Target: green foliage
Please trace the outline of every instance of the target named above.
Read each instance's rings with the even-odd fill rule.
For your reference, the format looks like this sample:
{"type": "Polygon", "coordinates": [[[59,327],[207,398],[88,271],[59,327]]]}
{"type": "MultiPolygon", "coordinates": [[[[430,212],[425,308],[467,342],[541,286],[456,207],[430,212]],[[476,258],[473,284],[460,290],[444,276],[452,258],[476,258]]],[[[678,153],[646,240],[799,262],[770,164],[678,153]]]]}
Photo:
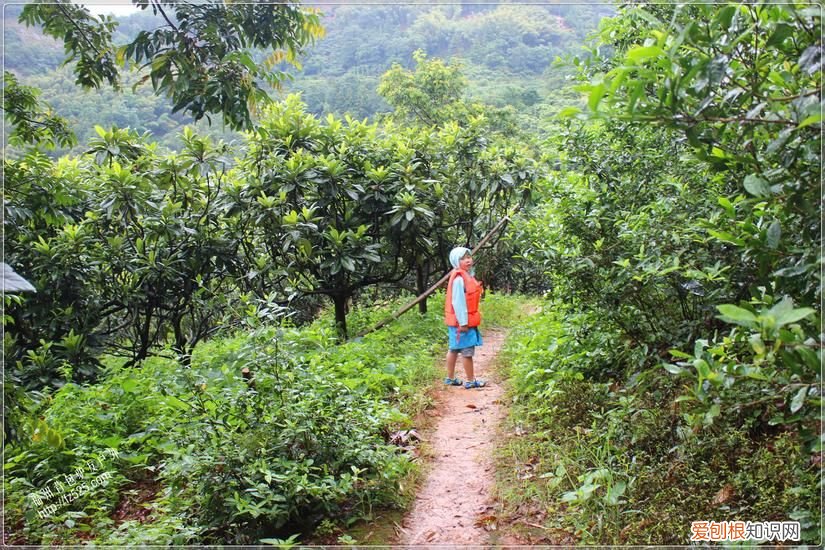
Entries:
{"type": "Polygon", "coordinates": [[[758,509],[763,518],[800,519],[807,543],[821,540],[817,507],[821,445],[821,361],[820,134],[818,115],[821,100],[820,13],[803,4],[713,5],[628,6],[602,25],[590,57],[578,62],[590,113],[572,107],[559,113],[567,125],[547,142],[548,156],[556,157],[559,170],[539,192],[545,202],[515,223],[514,244],[542,272],[556,311],[512,346],[514,390],[523,407],[515,416],[529,436],[511,444],[526,462],[539,464],[534,492],[564,514],[549,522],[585,543],[677,544],[686,541],[685,526],[697,518],[740,519],[758,509]]]}
{"type": "MultiPolygon", "coordinates": [[[[389,111],[386,102],[375,92],[381,75],[395,63],[414,68],[413,52],[422,48],[431,56],[447,59],[460,57],[470,80],[468,91],[471,99],[501,108],[511,104],[523,115],[519,125],[532,129],[547,119],[539,111],[558,102],[552,95],[565,83],[562,71],[549,65],[555,58],[577,51],[582,40],[612,8],[606,5],[549,5],[539,6],[505,5],[470,16],[471,6],[456,7],[413,5],[324,5],[325,36],[307,43],[300,52],[301,70],[284,62],[270,68],[261,63],[273,53],[271,49],[246,48],[258,71],[271,71],[280,78],[279,86],[293,93],[300,92],[310,111],[318,116],[333,113],[340,117],[348,113],[358,120],[389,111]]],[[[206,105],[193,105],[171,114],[177,101],[155,95],[154,88],[138,85],[153,67],[138,72],[124,71],[117,65],[120,94],[105,86],[81,92],[72,85],[76,78],[71,66],[57,68],[64,56],[63,43],[17,21],[22,7],[7,6],[5,13],[5,68],[19,77],[24,84],[39,87],[57,112],[70,121],[80,143],[85,143],[96,125],[149,131],[162,146],[179,148],[176,136],[185,125],[196,123],[194,110],[206,105]]],[[[118,18],[108,43],[117,45],[132,44],[140,38],[159,43],[174,34],[157,9],[149,6],[140,12],[118,18]]],[[[230,125],[207,127],[207,112],[198,127],[199,132],[226,139],[230,125]]],[[[170,43],[175,52],[174,58],[190,64],[187,48],[170,43]]],[[[203,73],[195,71],[188,79],[194,90],[202,84],[203,73]]],[[[96,30],[100,24],[97,19],[77,19],[96,30]]],[[[219,40],[209,36],[210,52],[219,50],[219,40]]],[[[163,4],[171,22],[178,24],[172,9],[163,4]]],[[[223,61],[225,66],[245,58],[241,56],[223,61]]],[[[117,61],[117,50],[104,50],[117,61]]],[[[241,93],[232,96],[232,102],[241,102],[241,93]]],[[[187,84],[183,78],[176,80],[176,86],[187,84]]],[[[257,118],[257,111],[250,110],[250,117],[257,118]]],[[[263,77],[257,82],[265,88],[263,77]]]]}
{"type": "Polygon", "coordinates": [[[314,522],[324,516],[337,513],[352,497],[380,501],[392,494],[384,484],[394,482],[405,470],[392,448],[384,444],[381,432],[388,419],[386,408],[369,398],[350,391],[328,369],[319,366],[283,363],[277,341],[272,346],[272,332],[264,332],[240,349],[236,357],[254,373],[254,391],[236,383],[229,386],[207,375],[195,379],[196,394],[191,398],[187,429],[175,435],[174,448],[166,459],[165,472],[173,486],[191,495],[207,521],[207,526],[222,538],[252,542],[256,533],[281,528],[289,521],[314,522]],[[188,451],[192,447],[202,449],[198,454],[188,451]]]}
{"type": "Polygon", "coordinates": [[[323,34],[317,14],[313,11],[286,4],[239,4],[207,3],[192,5],[173,2],[153,2],[135,0],[134,5],[145,10],[151,8],[161,24],[150,30],[142,30],[127,44],[120,46],[113,44],[113,35],[118,23],[110,16],[95,17],[84,7],[65,2],[29,4],[22,9],[20,20],[29,26],[41,25],[44,33],[63,41],[67,55],[65,63],[74,62],[77,85],[97,89],[105,82],[117,88],[120,84],[120,65],[149,70],[141,81],[150,80],[156,95],[166,95],[171,99],[173,112],[184,110],[196,120],[220,112],[225,123],[236,129],[249,129],[252,125],[251,107],[269,97],[258,81],[277,87],[287,76],[274,68],[281,62],[295,63],[305,46],[323,34]],[[271,56],[262,64],[253,59],[253,49],[270,49],[271,56]]]}
{"type": "MultiPolygon", "coordinates": [[[[776,279],[787,292],[809,301],[819,300],[817,256],[804,246],[781,254],[782,235],[795,235],[805,245],[818,238],[820,147],[820,86],[819,43],[821,24],[818,10],[803,3],[797,5],[715,6],[693,6],[668,10],[669,25],[648,14],[644,29],[631,37],[643,43],[624,46],[610,71],[596,78],[590,89],[590,107],[596,109],[605,94],[607,103],[628,118],[641,121],[657,121],[684,133],[696,157],[728,176],[727,206],[709,221],[717,231],[709,233],[718,240],[737,247],[757,278],[752,283],[767,286],[776,279]],[[647,93],[655,89],[658,95],[647,93]]],[[[628,11],[626,18],[645,19],[645,9],[628,11]]]]}
{"type": "Polygon", "coordinates": [[[36,2],[24,7],[20,15],[20,21],[30,27],[40,26],[45,34],[63,41],[66,55],[64,63],[75,63],[76,84],[88,88],[98,88],[106,81],[110,85],[117,87],[119,83],[119,72],[116,62],[114,49],[111,43],[112,34],[118,23],[110,16],[102,16],[98,19],[92,16],[88,9],[81,5],[74,5],[69,2],[45,3],[36,2]]]}
{"type": "MultiPolygon", "coordinates": [[[[111,544],[257,543],[261,539],[287,539],[326,518],[347,518],[368,515],[374,507],[399,505],[406,493],[399,489],[413,467],[405,454],[388,443],[390,434],[426,405],[422,391],[436,376],[435,358],[443,355],[444,335],[442,315],[410,316],[384,331],[335,347],[335,330],[327,314],[305,329],[269,325],[232,337],[212,340],[195,348],[189,367],[165,358],[149,358],[138,369],[107,358],[105,373],[96,385],[67,384],[32,407],[30,416],[43,419],[32,424],[20,441],[6,447],[6,490],[10,524],[22,523],[15,540],[22,542],[94,540],[111,544]],[[109,448],[117,448],[120,457],[100,468],[113,474],[107,485],[41,519],[26,495],[109,448]],[[141,505],[152,511],[149,523],[118,516],[130,488],[143,483],[155,488],[141,505]]],[[[359,312],[365,324],[368,316],[386,315],[390,303],[383,311],[359,312]]]]}
{"type": "Polygon", "coordinates": [[[346,303],[360,289],[380,283],[397,283],[412,271],[416,273],[416,289],[419,294],[428,287],[431,277],[447,271],[446,256],[453,243],[477,240],[517,201],[525,199],[538,173],[528,151],[504,140],[496,142],[484,138],[485,122],[482,116],[470,120],[463,126],[453,123],[426,130],[397,128],[330,116],[323,121],[308,113],[296,96],[292,96],[266,113],[259,129],[248,137],[247,151],[239,166],[247,185],[236,187],[231,197],[238,207],[237,231],[242,237],[241,249],[254,269],[247,278],[254,289],[275,280],[289,292],[327,295],[332,299],[341,336],[346,337],[346,303]]]}
{"type": "Polygon", "coordinates": [[[665,365],[668,372],[693,381],[696,385],[677,401],[696,406],[685,418],[692,427],[710,423],[721,413],[723,404],[728,407],[727,414],[739,416],[746,423],[758,418],[764,421],[769,415],[768,425],[785,425],[799,429],[808,450],[821,451],[821,441],[812,421],[816,418],[822,401],[815,381],[820,374],[822,352],[815,339],[809,335],[822,322],[817,317],[809,324],[800,322],[816,313],[812,308],[794,308],[792,300],[788,297],[774,304],[769,294],[764,300],[748,304],[748,309],[728,304],[718,306],[723,321],[740,326],[714,343],[698,339],[692,356],[677,350],[671,350],[671,356],[684,360],[674,365],[665,365]]]}
{"type": "MultiPolygon", "coordinates": [[[[817,512],[819,504],[818,469],[803,437],[755,415],[743,419],[737,411],[725,409],[701,416],[693,424],[683,402],[674,399],[684,390],[678,382],[654,368],[609,374],[600,363],[614,360],[621,348],[621,333],[591,330],[596,320],[591,314],[573,314],[561,304],[550,302],[507,341],[504,354],[514,393],[513,429],[518,435],[509,439],[501,452],[502,492],[508,509],[532,509],[538,500],[547,527],[570,538],[562,539],[587,544],[681,544],[689,535],[689,524],[699,516],[721,521],[754,517],[801,521],[804,541],[812,543],[819,539],[817,512]]],[[[643,355],[631,348],[624,352],[643,361],[643,355]]]]}
{"type": "Polygon", "coordinates": [[[454,111],[461,107],[460,100],[466,84],[466,79],[461,72],[460,66],[454,63],[446,65],[439,59],[428,60],[423,50],[417,50],[412,54],[417,66],[415,72],[406,71],[398,64],[394,64],[390,70],[383,74],[377,91],[394,109],[394,115],[402,120],[406,119],[425,125],[440,124],[446,120],[457,120],[464,113],[454,111]]]}
{"type": "MultiPolygon", "coordinates": [[[[737,256],[726,276],[730,291],[717,295],[721,320],[741,326],[727,335],[696,341],[694,356],[699,388],[692,394],[703,402],[702,387],[705,382],[727,388],[720,400],[705,400],[699,411],[706,416],[718,414],[720,407],[757,407],[760,415],[770,413],[765,399],[751,405],[751,398],[768,392],[787,401],[795,414],[801,407],[809,384],[819,385],[818,322],[793,324],[820,310],[819,195],[817,183],[821,164],[818,120],[821,68],[813,60],[819,50],[820,14],[802,4],[781,6],[772,5],[674,8],[665,10],[671,23],[665,24],[644,10],[631,10],[626,16],[647,20],[645,28],[622,43],[613,68],[590,86],[590,107],[595,110],[605,94],[607,103],[634,120],[655,120],[684,133],[693,155],[726,182],[698,226],[707,232],[703,242],[737,256]],[[752,310],[743,310],[729,302],[752,302],[752,310]],[[731,387],[737,377],[751,378],[754,382],[731,387]],[[661,84],[664,78],[675,83],[669,90],[661,84]],[[655,98],[645,92],[655,88],[661,90],[655,98]],[[708,345],[708,358],[701,351],[708,345]]],[[[820,446],[810,432],[814,413],[798,426],[813,449],[820,446]]],[[[790,414],[775,421],[784,424],[802,419],[790,414]]]]}
{"type": "Polygon", "coordinates": [[[325,295],[332,299],[340,336],[346,337],[346,313],[357,291],[378,284],[397,284],[413,272],[418,294],[446,270],[447,251],[457,242],[476,240],[529,191],[538,173],[527,152],[508,142],[492,142],[483,137],[483,118],[424,132],[331,117],[322,122],[307,112],[295,96],[271,109],[257,132],[248,135],[244,155],[236,160],[236,149],[185,129],[180,138],[183,148],[178,154],[159,154],[156,144],[128,129],[98,127],[83,156],[54,161],[37,152],[5,162],[7,260],[39,290],[9,304],[9,355],[16,379],[31,389],[95,380],[97,359],[101,351],[126,356],[134,365],[167,346],[185,363],[193,347],[220,327],[243,322],[249,315],[265,315],[271,304],[287,305],[297,298],[325,295]]]}
{"type": "MultiPolygon", "coordinates": [[[[397,63],[388,71],[382,75],[377,91],[395,110],[385,118],[404,124],[415,126],[444,126],[450,123],[464,127],[477,125],[482,121],[487,135],[499,137],[506,136],[514,137],[519,134],[512,108],[500,108],[466,100],[467,81],[460,63],[455,61],[447,64],[439,58],[428,59],[424,50],[417,50],[412,54],[416,64],[414,72],[407,70],[397,63]]],[[[519,135],[522,140],[529,140],[525,135],[519,135]]]]}
{"type": "Polygon", "coordinates": [[[75,142],[75,137],[71,131],[66,120],[58,116],[46,105],[41,104],[38,100],[38,90],[32,87],[20,85],[17,78],[10,72],[4,70],[3,110],[13,129],[8,138],[10,144],[20,146],[28,144],[43,144],[51,147],[62,146],[72,146],[75,142]]]}
{"type": "MultiPolygon", "coordinates": [[[[77,143],[72,147],[59,147],[55,149],[54,156],[70,153],[74,155],[82,154],[88,141],[97,137],[95,126],[107,128],[116,127],[122,129],[130,128],[140,134],[149,132],[161,150],[180,150],[182,146],[180,135],[185,125],[191,125],[199,135],[210,136],[214,141],[238,139],[240,135],[226,126],[217,124],[210,126],[205,118],[196,123],[186,112],[171,113],[172,106],[166,99],[155,96],[150,87],[136,85],[140,79],[137,73],[128,72],[122,75],[122,90],[116,91],[109,87],[81,91],[74,85],[71,67],[62,67],[40,74],[21,76],[25,83],[41,91],[41,97],[48,97],[52,110],[70,122],[70,127],[77,137],[77,143]]],[[[14,158],[24,155],[23,147],[7,147],[7,156],[14,158]]]]}
{"type": "Polygon", "coordinates": [[[6,258],[12,265],[19,266],[39,291],[8,304],[8,325],[13,324],[12,339],[18,347],[5,355],[8,361],[21,360],[30,365],[21,375],[23,382],[29,387],[42,387],[53,383],[60,385],[57,367],[73,358],[82,359],[73,375],[78,381],[94,376],[94,362],[87,361],[86,346],[95,347],[94,339],[88,341],[89,329],[99,321],[98,312],[102,306],[99,294],[90,287],[88,279],[90,250],[84,248],[84,234],[76,223],[82,215],[85,190],[75,186],[70,162],[59,167],[39,152],[33,152],[19,162],[5,161],[5,204],[6,258]]]}
{"type": "MultiPolygon", "coordinates": [[[[467,4],[462,6],[430,5],[337,5],[325,7],[327,37],[312,47],[305,59],[304,73],[288,84],[290,90],[302,92],[310,110],[317,114],[332,112],[341,115],[349,113],[358,118],[373,116],[387,111],[385,103],[374,91],[382,74],[396,64],[403,70],[415,70],[415,50],[422,50],[434,58],[461,60],[466,73],[474,77],[470,83],[472,100],[502,107],[512,103],[498,89],[507,86],[531,88],[541,101],[551,102],[542,80],[557,73],[550,65],[555,58],[575,51],[586,35],[594,29],[598,19],[613,10],[608,5],[561,5],[523,6],[519,5],[477,6],[467,4]]],[[[560,81],[554,79],[552,87],[557,88],[560,81]]]]}
{"type": "Polygon", "coordinates": [[[102,350],[126,352],[135,363],[148,355],[151,347],[172,340],[174,349],[184,355],[216,325],[232,264],[232,243],[220,235],[221,204],[217,200],[222,185],[225,147],[184,132],[185,151],[164,159],[155,154],[153,144],[127,130],[98,128],[99,138],[91,141],[88,156],[56,163],[34,152],[19,161],[6,161],[6,212],[7,258],[32,280],[39,291],[9,308],[16,348],[12,357],[20,360],[21,378],[34,388],[50,383],[61,360],[75,367],[72,379],[79,381],[92,379],[96,355],[102,350]]]}
{"type": "MultiPolygon", "coordinates": [[[[100,544],[295,543],[299,532],[401,503],[410,460],[388,444],[389,435],[428,405],[422,387],[435,376],[433,359],[442,349],[441,297],[379,332],[345,342],[348,331],[370,327],[387,313],[364,305],[400,306],[399,289],[420,293],[447,269],[446,252],[456,244],[473,244],[502,217],[520,207],[509,232],[478,261],[478,276],[489,286],[546,293],[546,311],[527,319],[497,293],[485,297],[485,313],[519,327],[508,347],[517,435],[506,448],[518,461],[507,482],[510,503],[541,502],[547,525],[578,543],[684,543],[690,521],[704,519],[800,520],[805,543],[819,541],[818,489],[821,457],[821,24],[819,12],[804,4],[627,6],[602,25],[589,57],[575,61],[581,86],[555,94],[553,107],[541,101],[570,68],[551,71],[544,61],[577,33],[552,16],[574,10],[563,6],[386,6],[363,17],[353,8],[335,8],[336,15],[364,24],[364,43],[338,52],[360,68],[353,82],[362,88],[392,60],[379,91],[396,111],[380,124],[333,116],[319,118],[294,95],[263,110],[256,126],[248,102],[262,93],[254,78],[280,83],[283,68],[320,32],[314,15],[289,6],[153,3],[140,7],[176,11],[157,31],[123,30],[68,3],[26,5],[22,18],[64,39],[82,85],[120,82],[112,41],[126,39],[122,62],[147,64],[154,89],[197,118],[222,111],[232,127],[251,129],[237,148],[184,129],[179,152],[169,154],[131,128],[98,124],[81,155],[55,160],[31,149],[4,160],[6,259],[38,288],[37,294],[6,297],[5,308],[7,517],[24,543],[78,543],[93,536],[100,544]],[[114,446],[120,452],[110,481],[48,519],[38,515],[27,495],[114,446]],[[444,62],[381,36],[404,24],[433,52],[467,49],[465,62],[444,62]],[[520,116],[466,100],[466,91],[479,74],[496,81],[485,93],[524,108],[520,116]],[[540,161],[516,128],[538,113],[560,117],[537,125],[547,138],[540,161]],[[147,486],[141,502],[153,511],[149,527],[127,513],[127,495],[147,486]],[[282,318],[289,309],[301,323],[316,316],[320,295],[334,303],[311,327],[296,328],[282,318]],[[264,63],[253,50],[275,44],[278,50],[264,63]],[[541,88],[519,77],[545,69],[541,88]],[[250,17],[272,17],[273,25],[250,28],[250,17]],[[185,23],[202,45],[173,30],[185,23]]],[[[5,110],[18,144],[70,145],[68,130],[9,72],[5,110]]],[[[164,128],[175,126],[162,103],[151,112],[164,128]]]]}

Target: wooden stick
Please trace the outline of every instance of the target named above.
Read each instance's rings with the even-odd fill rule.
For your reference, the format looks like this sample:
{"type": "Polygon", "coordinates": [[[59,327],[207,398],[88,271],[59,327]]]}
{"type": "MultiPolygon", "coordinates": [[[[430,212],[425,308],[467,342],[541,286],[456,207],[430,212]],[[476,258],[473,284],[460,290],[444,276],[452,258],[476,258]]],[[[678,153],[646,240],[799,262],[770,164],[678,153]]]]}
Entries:
{"type": "MultiPolygon", "coordinates": [[[[392,315],[377,324],[371,328],[359,334],[358,337],[362,337],[385,326],[405,313],[426,298],[436,290],[447,282],[452,270],[446,274],[436,283],[429,288],[423,293],[412,301],[404,306],[392,315]]],[[[496,233],[510,220],[510,216],[506,216],[498,222],[498,224],[472,249],[471,254],[473,255],[485,245],[492,237],[496,233]]]]}
{"type": "Polygon", "coordinates": [[[541,525],[534,523],[529,522],[523,519],[517,519],[518,522],[528,526],[545,530],[551,530],[551,528],[545,527],[541,525]]]}

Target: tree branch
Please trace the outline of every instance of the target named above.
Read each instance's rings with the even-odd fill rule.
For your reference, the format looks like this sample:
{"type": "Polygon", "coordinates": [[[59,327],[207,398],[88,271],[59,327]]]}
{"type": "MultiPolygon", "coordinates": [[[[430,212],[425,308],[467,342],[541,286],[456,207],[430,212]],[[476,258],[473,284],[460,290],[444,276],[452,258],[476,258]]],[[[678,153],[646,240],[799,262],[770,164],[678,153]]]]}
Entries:
{"type": "Polygon", "coordinates": [[[158,11],[159,11],[162,16],[170,27],[177,32],[180,30],[174,25],[165,12],[162,6],[158,0],[152,0],[153,7],[158,11]]]}
{"type": "Polygon", "coordinates": [[[83,30],[77,23],[73,17],[66,11],[62,4],[56,4],[57,7],[75,28],[82,37],[89,47],[91,49],[100,57],[102,53],[94,45],[88,37],[83,30]]]}

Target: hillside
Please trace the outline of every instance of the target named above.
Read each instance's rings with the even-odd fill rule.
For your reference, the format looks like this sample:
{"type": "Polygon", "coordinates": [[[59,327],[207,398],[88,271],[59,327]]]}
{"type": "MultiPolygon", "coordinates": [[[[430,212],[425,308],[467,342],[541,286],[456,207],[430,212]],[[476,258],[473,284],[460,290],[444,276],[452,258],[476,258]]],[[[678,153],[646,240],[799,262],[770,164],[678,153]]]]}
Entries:
{"type": "MultiPolygon", "coordinates": [[[[611,7],[599,4],[555,5],[339,5],[320,6],[327,33],[302,60],[302,70],[289,69],[292,79],[281,91],[273,91],[273,97],[283,97],[288,93],[301,92],[311,113],[350,113],[357,118],[373,117],[390,109],[376,92],[379,77],[395,63],[411,68],[413,51],[423,49],[429,56],[460,61],[468,78],[468,92],[473,99],[497,106],[512,106],[532,121],[542,113],[553,94],[565,84],[564,72],[552,64],[557,57],[579,52],[587,34],[595,29],[600,18],[611,13],[611,7]]],[[[93,125],[127,127],[149,132],[163,146],[178,149],[177,132],[192,120],[182,114],[171,114],[168,101],[154,96],[149,85],[131,89],[138,76],[131,78],[120,94],[108,89],[82,92],[75,85],[69,67],[60,67],[64,55],[59,43],[18,22],[19,8],[9,8],[4,11],[5,68],[19,76],[24,83],[41,88],[43,97],[58,113],[70,120],[82,145],[94,134],[93,125]]],[[[139,13],[121,18],[115,37],[120,44],[129,41],[139,29],[151,27],[154,15],[139,13]]],[[[198,124],[200,131],[227,138],[237,137],[215,121],[210,129],[206,123],[198,124]]]]}

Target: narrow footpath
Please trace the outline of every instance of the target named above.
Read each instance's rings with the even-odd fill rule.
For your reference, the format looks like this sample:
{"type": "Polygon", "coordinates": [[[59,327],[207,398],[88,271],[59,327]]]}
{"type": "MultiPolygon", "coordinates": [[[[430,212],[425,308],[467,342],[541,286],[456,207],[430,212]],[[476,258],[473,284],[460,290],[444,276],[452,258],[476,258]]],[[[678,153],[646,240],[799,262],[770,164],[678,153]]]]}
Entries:
{"type": "MultiPolygon", "coordinates": [[[[437,545],[486,545],[490,543],[490,534],[485,528],[485,522],[494,508],[492,493],[494,482],[494,466],[493,455],[500,422],[505,413],[502,403],[504,391],[494,369],[495,362],[506,335],[503,331],[488,330],[483,333],[484,345],[476,349],[474,364],[476,377],[488,380],[488,387],[469,390],[459,387],[443,387],[438,391],[436,413],[440,417],[431,433],[424,437],[431,459],[427,476],[408,515],[403,519],[397,543],[402,546],[437,545]]],[[[463,366],[459,357],[455,373],[464,379],[463,366]]]]}

